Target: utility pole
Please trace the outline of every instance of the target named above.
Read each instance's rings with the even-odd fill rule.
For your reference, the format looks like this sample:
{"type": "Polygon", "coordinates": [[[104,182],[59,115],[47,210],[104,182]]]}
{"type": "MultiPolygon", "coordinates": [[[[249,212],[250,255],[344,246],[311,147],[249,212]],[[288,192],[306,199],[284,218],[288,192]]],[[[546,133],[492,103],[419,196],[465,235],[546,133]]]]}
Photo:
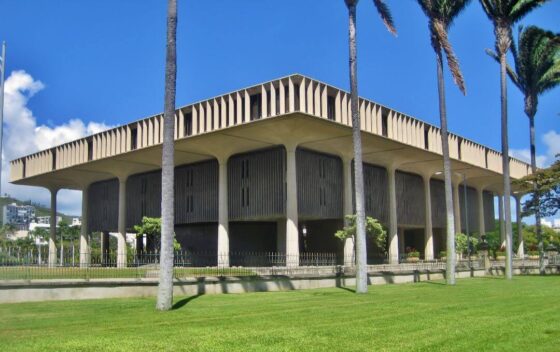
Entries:
{"type": "Polygon", "coordinates": [[[3,137],[3,119],[4,97],[4,79],[5,73],[6,51],[6,44],[4,41],[2,44],[2,56],[0,59],[0,198],[2,195],[1,189],[1,185],[2,177],[1,178],[2,171],[2,165],[3,159],[2,155],[3,137]]]}

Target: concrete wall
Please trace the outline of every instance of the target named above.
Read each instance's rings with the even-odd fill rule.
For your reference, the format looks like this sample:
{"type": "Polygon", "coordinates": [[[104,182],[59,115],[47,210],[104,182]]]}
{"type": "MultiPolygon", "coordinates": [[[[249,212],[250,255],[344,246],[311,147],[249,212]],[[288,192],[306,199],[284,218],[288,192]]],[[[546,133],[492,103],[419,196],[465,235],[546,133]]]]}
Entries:
{"type": "MultiPolygon", "coordinates": [[[[155,297],[157,292],[157,279],[127,280],[55,280],[28,282],[0,282],[0,303],[9,303],[39,301],[72,300],[114,298],[145,297],[155,297]]],[[[355,277],[327,275],[320,277],[293,277],[287,276],[232,278],[194,278],[175,280],[174,295],[178,296],[189,295],[278,291],[355,286],[355,277]]],[[[444,271],[422,272],[403,271],[391,273],[386,272],[369,274],[369,285],[409,283],[444,279],[444,271]]],[[[458,278],[471,277],[471,272],[464,271],[456,273],[458,278]]],[[[473,276],[484,276],[484,271],[474,271],[473,276]]]]}

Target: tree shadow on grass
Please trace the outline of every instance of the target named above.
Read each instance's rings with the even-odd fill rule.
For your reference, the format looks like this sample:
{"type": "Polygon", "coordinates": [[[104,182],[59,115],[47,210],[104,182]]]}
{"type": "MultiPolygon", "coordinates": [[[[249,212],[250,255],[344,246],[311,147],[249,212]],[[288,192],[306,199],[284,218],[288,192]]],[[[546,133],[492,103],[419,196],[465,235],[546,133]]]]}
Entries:
{"type": "Polygon", "coordinates": [[[172,310],[176,310],[181,308],[193,300],[203,295],[204,294],[198,294],[196,295],[190,296],[180,300],[174,303],[172,307],[172,310]]]}
{"type": "Polygon", "coordinates": [[[442,286],[446,286],[448,285],[444,282],[430,281],[424,281],[421,283],[428,284],[442,286]]]}
{"type": "Polygon", "coordinates": [[[337,287],[342,290],[348,291],[349,292],[354,293],[356,292],[355,289],[350,288],[342,286],[337,287]]]}

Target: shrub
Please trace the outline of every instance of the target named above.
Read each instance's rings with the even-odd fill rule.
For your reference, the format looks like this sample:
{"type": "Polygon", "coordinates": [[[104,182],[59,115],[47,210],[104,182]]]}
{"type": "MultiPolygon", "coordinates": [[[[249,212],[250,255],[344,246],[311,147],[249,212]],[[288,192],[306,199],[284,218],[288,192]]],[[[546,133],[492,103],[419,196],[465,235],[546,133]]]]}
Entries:
{"type": "Polygon", "coordinates": [[[407,258],[418,258],[420,257],[420,253],[418,251],[414,250],[407,253],[407,258]]]}
{"type": "Polygon", "coordinates": [[[439,256],[441,258],[446,257],[446,251],[440,251],[439,256]]]}
{"type": "Polygon", "coordinates": [[[506,256],[506,252],[504,251],[496,251],[495,254],[496,259],[497,257],[504,256],[504,257],[506,256]]]}

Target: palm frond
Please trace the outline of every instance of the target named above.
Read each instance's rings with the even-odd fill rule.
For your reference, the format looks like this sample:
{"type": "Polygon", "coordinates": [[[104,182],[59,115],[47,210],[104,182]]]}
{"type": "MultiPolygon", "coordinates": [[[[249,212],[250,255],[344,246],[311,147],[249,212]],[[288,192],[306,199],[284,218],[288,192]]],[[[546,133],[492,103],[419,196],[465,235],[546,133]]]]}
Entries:
{"type": "Polygon", "coordinates": [[[448,38],[447,33],[445,26],[442,22],[438,21],[434,21],[433,24],[434,31],[437,33],[439,44],[441,48],[445,53],[447,60],[448,65],[454,79],[455,83],[463,94],[466,95],[466,88],[464,80],[459,64],[458,60],[454,53],[448,38]]]}
{"type": "Polygon", "coordinates": [[[397,33],[391,13],[388,7],[384,2],[383,0],[373,0],[374,5],[376,8],[382,20],[390,33],[396,36],[398,34],[397,33]]]}
{"type": "Polygon", "coordinates": [[[510,23],[513,24],[517,23],[519,21],[529,13],[538,7],[549,1],[550,0],[509,0],[509,11],[507,14],[511,21],[510,23]]]}

